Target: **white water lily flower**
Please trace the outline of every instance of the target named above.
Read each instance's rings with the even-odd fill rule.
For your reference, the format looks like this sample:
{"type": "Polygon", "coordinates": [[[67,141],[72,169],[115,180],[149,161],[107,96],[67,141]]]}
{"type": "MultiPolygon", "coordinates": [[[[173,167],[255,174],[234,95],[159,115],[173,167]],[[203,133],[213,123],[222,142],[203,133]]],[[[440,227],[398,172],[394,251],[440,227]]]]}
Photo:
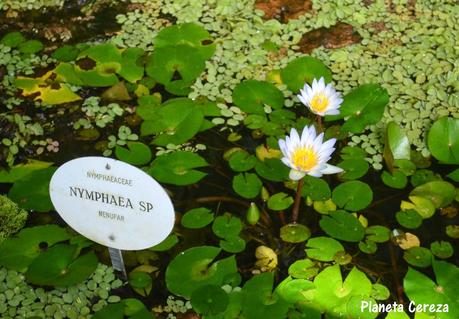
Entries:
{"type": "Polygon", "coordinates": [[[304,128],[300,137],[297,131],[293,128],[291,129],[290,136],[286,136],[285,140],[279,139],[279,147],[283,154],[282,162],[291,168],[289,176],[291,180],[298,180],[302,178],[307,174],[316,177],[320,177],[324,174],[332,174],[342,172],[341,168],[328,164],[327,163],[335,149],[334,145],[337,139],[333,138],[323,142],[324,132],[317,136],[315,127],[312,125],[304,128]]]}
{"type": "Polygon", "coordinates": [[[303,88],[297,96],[301,102],[309,108],[313,113],[321,116],[330,115],[339,115],[339,108],[343,100],[340,93],[336,91],[331,84],[325,85],[325,81],[323,77],[321,77],[318,82],[315,78],[310,86],[306,83],[303,88]]]}

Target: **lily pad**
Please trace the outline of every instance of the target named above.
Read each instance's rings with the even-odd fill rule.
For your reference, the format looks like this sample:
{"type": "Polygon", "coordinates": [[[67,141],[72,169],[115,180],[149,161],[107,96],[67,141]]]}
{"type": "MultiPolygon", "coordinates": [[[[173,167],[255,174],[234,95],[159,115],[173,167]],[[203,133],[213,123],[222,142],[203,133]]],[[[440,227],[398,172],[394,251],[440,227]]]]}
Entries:
{"type": "Polygon", "coordinates": [[[409,141],[407,136],[404,130],[396,123],[392,121],[387,124],[386,130],[385,145],[384,154],[386,162],[390,168],[392,166],[393,160],[402,159],[410,160],[410,154],[411,150],[409,141]]]}
{"type": "Polygon", "coordinates": [[[235,192],[241,196],[248,199],[255,198],[260,192],[262,187],[262,183],[258,176],[252,173],[241,173],[233,177],[232,186],[235,192]]]}
{"type": "Polygon", "coordinates": [[[183,151],[179,151],[171,153],[165,154],[156,158],[152,163],[151,167],[146,171],[160,182],[177,185],[186,185],[193,184],[197,182],[207,175],[207,174],[194,169],[196,168],[205,167],[209,165],[202,157],[195,153],[183,151]]]}
{"type": "Polygon", "coordinates": [[[366,228],[365,229],[366,238],[374,242],[379,243],[387,242],[390,238],[390,230],[386,227],[378,225],[374,225],[376,226],[370,226],[366,228]]]}
{"type": "Polygon", "coordinates": [[[345,171],[339,175],[344,180],[353,180],[358,179],[364,176],[368,171],[369,167],[369,163],[363,159],[350,159],[340,162],[337,166],[341,168],[345,171]]]}
{"type": "Polygon", "coordinates": [[[430,266],[432,261],[432,255],[429,249],[422,247],[413,247],[406,250],[405,251],[403,257],[409,264],[415,266],[424,268],[430,266]]]}
{"type": "Polygon", "coordinates": [[[311,232],[308,227],[305,226],[301,224],[288,224],[283,226],[282,226],[280,230],[280,236],[283,241],[290,243],[300,243],[305,241],[311,236],[311,232]]]}
{"type": "Polygon", "coordinates": [[[279,109],[283,107],[284,101],[284,94],[272,84],[267,82],[254,80],[247,80],[242,82],[235,87],[233,93],[233,100],[235,105],[239,107],[243,111],[252,114],[258,114],[262,115],[265,114],[264,106],[267,105],[274,109],[279,109]]]}
{"type": "Polygon", "coordinates": [[[216,315],[223,312],[227,307],[229,303],[229,298],[227,293],[223,289],[218,286],[214,285],[207,285],[199,288],[194,291],[191,296],[191,304],[193,308],[197,313],[202,314],[207,316],[211,316],[216,315]]]}
{"type": "Polygon", "coordinates": [[[446,241],[436,241],[431,244],[430,249],[433,255],[439,258],[444,259],[450,258],[454,253],[454,249],[450,242],[446,241]]]}
{"type": "Polygon", "coordinates": [[[412,202],[412,203],[404,201],[401,202],[401,209],[403,210],[407,210],[414,209],[424,220],[433,216],[435,212],[435,206],[433,202],[429,199],[424,197],[416,196],[409,196],[409,198],[412,202]]]}
{"type": "Polygon", "coordinates": [[[329,235],[340,240],[355,242],[362,240],[365,234],[365,230],[360,222],[356,217],[349,213],[344,211],[336,211],[329,214],[321,217],[320,223],[320,227],[329,235]]]}
{"type": "Polygon", "coordinates": [[[66,62],[74,61],[78,56],[80,52],[80,51],[77,47],[70,45],[64,45],[52,53],[51,57],[59,61],[66,62]]]}
{"type": "Polygon", "coordinates": [[[307,279],[309,279],[317,275],[319,270],[315,262],[309,259],[301,259],[303,260],[298,260],[289,266],[288,270],[288,274],[294,278],[307,279]]]}
{"type": "Polygon", "coordinates": [[[428,133],[427,142],[429,149],[433,156],[442,163],[451,164],[459,164],[459,119],[456,119],[444,117],[436,121],[432,126],[428,133]]]}
{"type": "Polygon", "coordinates": [[[160,243],[148,249],[152,251],[157,251],[161,252],[162,251],[166,251],[170,249],[174,246],[179,242],[178,236],[174,234],[170,234],[169,236],[160,243]]]}
{"type": "Polygon", "coordinates": [[[392,174],[384,170],[382,174],[381,173],[381,178],[384,184],[390,187],[397,189],[401,189],[405,188],[408,182],[407,176],[402,172],[397,170],[392,172],[392,174]]]}
{"type": "Polygon", "coordinates": [[[152,286],[152,278],[150,274],[146,272],[137,270],[136,270],[129,272],[128,280],[130,285],[136,292],[145,297],[151,292],[152,286]]]}
{"type": "Polygon", "coordinates": [[[77,246],[73,245],[58,244],[50,248],[32,261],[25,275],[27,280],[31,283],[38,285],[57,286],[70,286],[78,284],[88,278],[94,271],[98,264],[98,259],[93,251],[79,257],[75,258],[77,251],[77,246]]]}
{"type": "Polygon", "coordinates": [[[246,247],[246,243],[241,237],[237,236],[227,236],[219,242],[220,247],[225,251],[231,253],[238,253],[244,251],[246,247]]]}
{"type": "Polygon", "coordinates": [[[359,249],[363,252],[367,254],[374,254],[377,250],[377,245],[374,241],[368,240],[364,240],[366,241],[360,241],[358,245],[359,249]]]}
{"type": "Polygon", "coordinates": [[[411,190],[410,196],[414,196],[423,197],[432,201],[436,208],[444,207],[452,203],[456,194],[455,188],[452,184],[445,181],[432,181],[416,187],[412,192],[411,190]]]}
{"type": "Polygon", "coordinates": [[[221,249],[209,246],[200,246],[188,249],[177,255],[169,264],[166,270],[165,278],[167,287],[170,292],[180,296],[189,298],[195,290],[201,287],[212,284],[221,286],[225,283],[225,279],[237,272],[237,264],[233,255],[210,264],[217,256],[220,253],[221,249]]]}
{"type": "Polygon", "coordinates": [[[121,319],[125,318],[138,319],[157,319],[139,300],[131,298],[123,299],[121,302],[113,304],[109,304],[100,310],[94,313],[92,317],[94,319],[121,319]]]}
{"type": "Polygon", "coordinates": [[[208,209],[203,207],[192,209],[188,211],[183,215],[181,219],[181,223],[184,227],[192,229],[197,229],[202,228],[208,225],[214,220],[214,216],[212,212],[208,209]]]}
{"type": "Polygon", "coordinates": [[[144,50],[140,48],[127,48],[122,52],[121,61],[120,59],[121,67],[117,73],[122,77],[129,82],[134,83],[138,81],[143,78],[144,72],[144,68],[140,61],[140,60],[144,53],[144,50]]]}
{"type": "Polygon", "coordinates": [[[292,92],[299,92],[299,90],[303,88],[304,84],[307,83],[312,84],[313,79],[317,79],[324,77],[326,83],[331,82],[332,78],[331,71],[319,60],[315,58],[309,56],[305,56],[296,59],[290,62],[285,68],[281,70],[281,74],[282,80],[288,87],[292,92]]]}
{"type": "Polygon", "coordinates": [[[53,162],[47,162],[29,159],[27,162],[15,165],[8,170],[0,170],[0,183],[13,183],[34,171],[44,169],[53,165],[53,162]]]}
{"type": "Polygon", "coordinates": [[[236,172],[242,172],[247,171],[253,168],[257,162],[257,161],[256,157],[243,150],[239,150],[241,151],[234,152],[230,157],[228,163],[232,170],[236,172]]]}
{"type": "Polygon", "coordinates": [[[120,160],[133,165],[143,165],[149,163],[152,157],[152,152],[148,146],[140,142],[127,142],[128,149],[120,146],[116,146],[115,151],[116,157],[120,160]]]}
{"type": "Polygon", "coordinates": [[[38,211],[39,212],[47,212],[52,210],[53,206],[49,194],[49,184],[52,176],[57,168],[55,167],[49,167],[43,169],[37,170],[30,173],[17,180],[13,185],[8,194],[8,197],[18,204],[21,208],[38,211]]]}
{"type": "Polygon", "coordinates": [[[414,209],[407,209],[409,210],[400,211],[396,213],[396,218],[399,224],[404,227],[410,229],[415,229],[419,227],[422,223],[423,217],[414,209]]]}
{"type": "Polygon", "coordinates": [[[309,196],[313,201],[324,201],[328,200],[331,196],[331,191],[329,186],[327,182],[320,178],[315,177],[307,175],[303,178],[304,182],[302,192],[303,197],[309,196]]]}
{"type": "Polygon", "coordinates": [[[0,40],[0,44],[13,48],[17,47],[20,44],[26,41],[25,37],[19,32],[15,31],[17,32],[12,32],[8,33],[0,40]]]}
{"type": "Polygon", "coordinates": [[[280,193],[273,194],[268,200],[267,204],[269,209],[277,211],[284,210],[291,206],[292,205],[294,201],[292,197],[287,194],[283,192],[278,192],[280,193]]]}
{"type": "Polygon", "coordinates": [[[240,218],[233,216],[229,213],[222,214],[224,215],[216,217],[212,225],[212,229],[215,235],[219,236],[218,237],[226,239],[227,238],[236,236],[242,231],[243,225],[240,218]]]}
{"type": "Polygon", "coordinates": [[[459,183],[459,168],[456,169],[447,175],[448,177],[454,181],[459,183]]]}
{"type": "Polygon", "coordinates": [[[44,46],[43,45],[40,41],[36,40],[28,40],[24,42],[23,42],[18,45],[18,49],[21,53],[28,54],[34,54],[42,50],[43,50],[44,46]]]}
{"type": "Polygon", "coordinates": [[[347,210],[353,211],[357,211],[363,209],[369,205],[372,201],[373,197],[373,193],[370,187],[365,183],[358,181],[349,181],[339,185],[333,190],[332,195],[332,200],[338,207],[343,208],[347,210]]]}
{"type": "Polygon", "coordinates": [[[389,298],[390,297],[390,293],[389,289],[385,286],[381,284],[377,283],[374,283],[372,287],[372,291],[371,295],[374,299],[379,300],[385,300],[389,298]]]}
{"type": "Polygon", "coordinates": [[[263,177],[267,180],[276,182],[280,182],[288,179],[290,169],[284,164],[283,164],[281,160],[277,158],[266,158],[262,161],[257,161],[255,166],[255,170],[259,176],[263,177]]]}
{"type": "Polygon", "coordinates": [[[339,241],[329,237],[315,237],[308,240],[306,244],[306,253],[308,257],[317,260],[327,262],[333,261],[337,252],[344,251],[344,248],[339,241]]]}

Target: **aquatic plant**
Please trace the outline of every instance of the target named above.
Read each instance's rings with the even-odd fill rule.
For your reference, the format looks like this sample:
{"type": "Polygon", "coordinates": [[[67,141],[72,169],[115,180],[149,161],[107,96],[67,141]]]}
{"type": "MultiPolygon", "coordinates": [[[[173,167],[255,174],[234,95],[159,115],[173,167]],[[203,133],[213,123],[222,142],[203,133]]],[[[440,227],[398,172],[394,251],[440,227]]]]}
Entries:
{"type": "Polygon", "coordinates": [[[20,208],[12,201],[5,196],[0,194],[0,242],[14,234],[24,227],[27,220],[28,215],[26,211],[20,208]]]}

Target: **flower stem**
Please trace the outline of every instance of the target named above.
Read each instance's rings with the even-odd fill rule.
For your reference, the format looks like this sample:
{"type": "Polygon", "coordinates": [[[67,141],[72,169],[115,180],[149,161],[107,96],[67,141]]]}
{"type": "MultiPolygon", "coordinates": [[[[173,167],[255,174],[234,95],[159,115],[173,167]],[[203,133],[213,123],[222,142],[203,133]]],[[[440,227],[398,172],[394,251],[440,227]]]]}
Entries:
{"type": "Polygon", "coordinates": [[[296,223],[298,219],[300,203],[301,201],[301,192],[304,181],[303,178],[298,181],[298,182],[296,194],[293,208],[292,213],[292,223],[296,223]]]}
{"type": "Polygon", "coordinates": [[[318,132],[319,134],[323,132],[324,130],[322,122],[322,117],[319,115],[317,115],[317,120],[318,132]]]}

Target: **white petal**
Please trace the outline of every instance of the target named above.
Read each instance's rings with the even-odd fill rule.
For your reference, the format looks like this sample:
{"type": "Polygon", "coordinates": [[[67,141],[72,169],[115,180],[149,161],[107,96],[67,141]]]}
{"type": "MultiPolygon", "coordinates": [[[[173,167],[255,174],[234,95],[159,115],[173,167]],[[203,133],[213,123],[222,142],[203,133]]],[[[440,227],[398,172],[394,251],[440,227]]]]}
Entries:
{"type": "Polygon", "coordinates": [[[308,102],[303,95],[303,94],[301,95],[297,95],[297,96],[301,103],[305,105],[306,107],[309,103],[308,102]]]}
{"type": "Polygon", "coordinates": [[[281,151],[285,157],[286,155],[287,157],[288,152],[287,154],[287,149],[286,142],[284,140],[280,139],[279,139],[278,143],[281,151]]]}
{"type": "Polygon", "coordinates": [[[292,128],[290,132],[290,142],[292,146],[295,146],[299,144],[300,142],[300,138],[296,129],[292,128]]]}
{"type": "Polygon", "coordinates": [[[332,110],[327,110],[325,113],[325,115],[339,115],[340,113],[341,112],[337,109],[330,109],[332,110]]]}
{"type": "Polygon", "coordinates": [[[321,170],[322,173],[325,174],[333,174],[343,172],[343,169],[339,168],[339,167],[328,164],[326,164],[326,168],[321,170]]]}
{"type": "Polygon", "coordinates": [[[306,174],[303,172],[293,169],[291,169],[289,174],[289,178],[292,180],[299,180],[305,176],[306,174]]]}

